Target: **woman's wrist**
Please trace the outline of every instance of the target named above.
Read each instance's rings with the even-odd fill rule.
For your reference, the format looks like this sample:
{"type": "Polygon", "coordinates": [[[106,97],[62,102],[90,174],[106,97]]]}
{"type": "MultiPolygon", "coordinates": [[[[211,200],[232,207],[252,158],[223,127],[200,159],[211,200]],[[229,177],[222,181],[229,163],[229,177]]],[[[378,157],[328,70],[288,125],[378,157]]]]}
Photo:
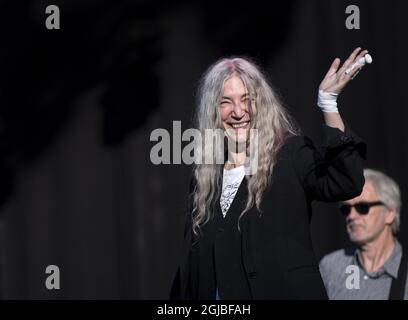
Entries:
{"type": "Polygon", "coordinates": [[[333,92],[327,92],[319,89],[317,103],[318,107],[325,113],[338,113],[337,102],[337,100],[338,94],[333,92]]]}
{"type": "Polygon", "coordinates": [[[325,123],[327,126],[340,129],[343,133],[345,131],[345,127],[341,117],[339,113],[329,112],[324,112],[323,114],[325,123]]]}

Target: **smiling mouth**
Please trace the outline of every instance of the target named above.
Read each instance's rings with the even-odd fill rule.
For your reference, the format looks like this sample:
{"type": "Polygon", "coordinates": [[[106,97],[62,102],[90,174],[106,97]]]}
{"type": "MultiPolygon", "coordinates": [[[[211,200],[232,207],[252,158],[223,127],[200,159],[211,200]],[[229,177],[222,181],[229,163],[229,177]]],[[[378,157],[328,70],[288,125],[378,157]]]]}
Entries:
{"type": "Polygon", "coordinates": [[[236,123],[229,123],[229,127],[230,126],[235,129],[244,128],[245,128],[249,125],[250,121],[249,120],[247,121],[236,123]]]}

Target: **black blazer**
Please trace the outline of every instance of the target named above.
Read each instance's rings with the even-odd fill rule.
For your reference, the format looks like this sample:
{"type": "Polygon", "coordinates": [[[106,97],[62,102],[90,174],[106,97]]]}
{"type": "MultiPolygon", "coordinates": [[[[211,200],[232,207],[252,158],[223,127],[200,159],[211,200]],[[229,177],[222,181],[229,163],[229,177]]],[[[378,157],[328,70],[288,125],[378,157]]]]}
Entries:
{"type": "MultiPolygon", "coordinates": [[[[345,132],[324,125],[325,141],[323,150],[318,150],[310,139],[304,136],[295,136],[288,138],[278,154],[278,160],[273,170],[271,182],[262,199],[262,214],[254,207],[242,217],[240,224],[242,235],[242,259],[253,299],[327,299],[326,293],[312,246],[310,233],[311,201],[316,200],[331,202],[349,199],[360,195],[364,184],[363,163],[366,152],[365,143],[346,126],[345,132]]],[[[170,299],[188,299],[193,296],[191,292],[192,285],[189,281],[190,263],[190,255],[193,241],[191,212],[188,212],[186,220],[181,262],[174,279],[170,295],[170,299]]],[[[247,197],[247,182],[244,178],[233,201],[240,201],[239,205],[232,204],[230,209],[243,210],[247,197]]],[[[228,241],[224,240],[218,244],[224,252],[228,252],[228,241]]],[[[228,259],[228,255],[220,258],[228,259]]]]}

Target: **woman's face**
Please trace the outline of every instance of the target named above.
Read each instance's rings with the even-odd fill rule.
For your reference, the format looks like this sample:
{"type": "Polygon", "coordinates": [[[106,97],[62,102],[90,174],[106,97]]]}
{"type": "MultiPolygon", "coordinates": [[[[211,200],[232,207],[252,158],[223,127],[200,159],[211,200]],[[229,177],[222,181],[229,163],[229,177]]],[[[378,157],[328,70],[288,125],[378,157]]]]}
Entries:
{"type": "MultiPolygon", "coordinates": [[[[226,80],[224,84],[223,92],[219,108],[223,128],[226,132],[228,137],[234,141],[240,143],[245,143],[249,136],[249,132],[251,125],[251,115],[249,109],[249,103],[250,97],[242,81],[239,76],[234,75],[226,80]]],[[[256,110],[254,101],[252,101],[252,110],[255,115],[256,110]]]]}

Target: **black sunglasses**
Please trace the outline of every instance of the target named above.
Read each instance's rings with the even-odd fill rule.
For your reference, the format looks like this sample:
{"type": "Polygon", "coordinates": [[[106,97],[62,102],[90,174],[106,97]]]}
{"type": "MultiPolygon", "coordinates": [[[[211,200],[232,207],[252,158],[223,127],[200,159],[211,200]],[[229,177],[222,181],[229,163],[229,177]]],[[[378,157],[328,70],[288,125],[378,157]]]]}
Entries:
{"type": "Polygon", "coordinates": [[[359,202],[353,205],[345,204],[340,205],[339,209],[343,216],[347,216],[351,211],[351,208],[354,207],[359,214],[363,214],[364,215],[368,214],[369,211],[371,207],[381,205],[386,205],[381,201],[377,201],[373,202],[359,202]]]}

